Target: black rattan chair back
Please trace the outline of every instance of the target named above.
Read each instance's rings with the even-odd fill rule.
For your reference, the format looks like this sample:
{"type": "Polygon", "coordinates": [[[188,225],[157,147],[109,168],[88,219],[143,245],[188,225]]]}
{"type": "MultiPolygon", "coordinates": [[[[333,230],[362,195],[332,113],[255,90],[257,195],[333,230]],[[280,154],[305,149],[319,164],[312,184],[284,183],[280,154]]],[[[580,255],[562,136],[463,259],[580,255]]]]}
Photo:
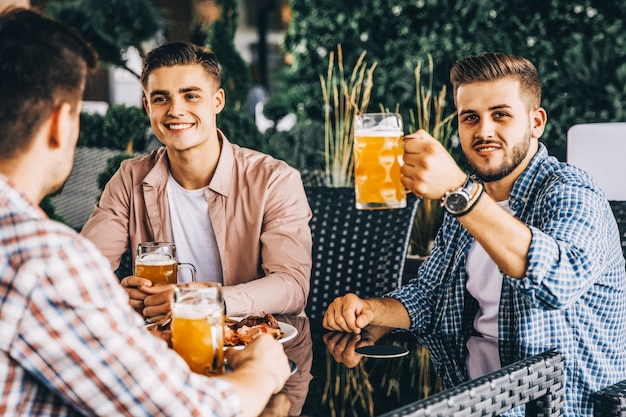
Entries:
{"type": "MultiPolygon", "coordinates": [[[[597,392],[594,395],[594,417],[626,417],[626,380],[624,380],[597,392]]],[[[617,222],[620,233],[623,253],[626,258],[626,201],[620,201],[614,200],[609,202],[617,222]]]]}
{"type": "Polygon", "coordinates": [[[328,304],[336,297],[352,292],[360,296],[369,296],[380,295],[400,286],[407,253],[410,235],[419,199],[410,193],[407,198],[407,207],[403,209],[381,210],[356,210],[354,188],[307,187],[306,191],[313,214],[310,224],[313,238],[313,261],[311,277],[311,288],[306,310],[310,318],[321,318],[328,304]]]}
{"type": "Polygon", "coordinates": [[[626,201],[610,201],[611,208],[616,219],[620,233],[623,253],[626,258],[626,201]]]}

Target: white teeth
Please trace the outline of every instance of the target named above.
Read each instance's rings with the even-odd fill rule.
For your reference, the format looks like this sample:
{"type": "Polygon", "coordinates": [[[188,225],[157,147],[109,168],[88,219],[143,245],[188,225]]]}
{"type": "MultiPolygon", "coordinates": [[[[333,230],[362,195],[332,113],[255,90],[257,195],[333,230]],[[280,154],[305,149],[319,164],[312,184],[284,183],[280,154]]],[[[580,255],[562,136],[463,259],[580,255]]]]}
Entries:
{"type": "Polygon", "coordinates": [[[170,124],[169,127],[169,129],[174,130],[179,130],[186,129],[192,126],[191,124],[170,124]]]}

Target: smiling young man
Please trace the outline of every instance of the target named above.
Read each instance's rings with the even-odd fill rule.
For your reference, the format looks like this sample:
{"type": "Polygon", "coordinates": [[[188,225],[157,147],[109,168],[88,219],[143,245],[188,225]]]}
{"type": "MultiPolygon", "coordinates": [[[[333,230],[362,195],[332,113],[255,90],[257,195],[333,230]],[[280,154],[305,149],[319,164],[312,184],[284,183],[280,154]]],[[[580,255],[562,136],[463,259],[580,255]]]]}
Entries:
{"type": "MultiPolygon", "coordinates": [[[[274,313],[303,314],[309,292],[311,261],[311,232],[308,224],[311,214],[302,182],[297,170],[267,155],[231,144],[216,125],[216,115],[224,109],[225,95],[220,85],[220,69],[215,55],[206,49],[192,44],[172,43],[153,49],[144,59],[141,80],[144,91],[144,104],[154,132],[164,146],[146,156],[124,161],[105,188],[101,198],[81,233],[95,243],[116,270],[123,254],[129,250],[133,253],[138,243],[146,241],[172,241],[176,243],[179,261],[195,264],[199,281],[216,281],[222,283],[227,313],[232,316],[274,313]]],[[[147,279],[131,276],[120,281],[131,297],[131,305],[146,317],[157,321],[170,309],[170,286],[152,287],[147,279]]]]}
{"type": "MultiPolygon", "coordinates": [[[[473,378],[511,362],[554,348],[564,353],[566,374],[564,416],[592,416],[592,393],[626,378],[626,273],[617,226],[607,200],[588,174],[548,156],[545,146],[539,142],[547,120],[546,111],[540,107],[541,84],[535,67],[527,59],[499,53],[486,53],[457,61],[451,71],[461,145],[472,172],[471,176],[464,172],[441,144],[422,130],[406,137],[402,184],[423,198],[441,200],[447,212],[429,258],[421,267],[417,279],[381,298],[361,299],[352,294],[337,299],[328,307],[323,324],[329,329],[358,333],[368,323],[408,328],[419,334],[435,334],[458,339],[459,357],[467,377],[473,378]]],[[[523,415],[523,411],[517,408],[507,415],[523,415]]],[[[462,382],[451,378],[447,384],[462,382]]]]}

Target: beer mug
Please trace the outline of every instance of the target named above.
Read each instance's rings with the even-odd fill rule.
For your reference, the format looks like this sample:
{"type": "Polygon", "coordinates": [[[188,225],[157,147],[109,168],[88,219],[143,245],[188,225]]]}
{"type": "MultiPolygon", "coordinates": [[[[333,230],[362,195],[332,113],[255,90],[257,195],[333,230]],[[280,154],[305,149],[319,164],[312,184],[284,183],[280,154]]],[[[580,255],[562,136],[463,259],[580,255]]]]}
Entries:
{"type": "Polygon", "coordinates": [[[178,279],[178,270],[186,269],[190,270],[192,282],[197,281],[195,267],[189,263],[178,263],[177,258],[175,244],[171,242],[144,242],[138,244],[137,249],[135,263],[135,275],[141,277],[149,279],[155,285],[176,284],[178,279]]]}
{"type": "Polygon", "coordinates": [[[354,128],[354,174],[356,209],[393,209],[406,207],[406,192],[401,182],[401,174],[400,169],[403,162],[403,127],[401,115],[394,113],[367,113],[356,116],[354,128]]]}
{"type": "Polygon", "coordinates": [[[187,363],[193,372],[206,375],[216,375],[224,373],[224,327],[225,321],[224,304],[221,284],[213,282],[194,282],[174,285],[172,308],[171,334],[173,348],[187,363]]]}

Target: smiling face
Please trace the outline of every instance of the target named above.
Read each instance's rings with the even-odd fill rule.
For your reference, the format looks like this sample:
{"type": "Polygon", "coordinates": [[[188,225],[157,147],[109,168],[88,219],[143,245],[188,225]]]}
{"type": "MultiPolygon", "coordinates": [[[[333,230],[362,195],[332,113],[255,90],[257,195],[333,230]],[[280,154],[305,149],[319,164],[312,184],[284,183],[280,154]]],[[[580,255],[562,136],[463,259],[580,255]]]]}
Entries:
{"type": "Polygon", "coordinates": [[[224,92],[206,72],[200,64],[164,66],[152,71],[148,77],[144,90],[144,106],[149,116],[152,128],[159,139],[166,147],[169,152],[182,152],[196,148],[201,148],[218,141],[216,122],[216,116],[223,109],[225,102],[224,92]]]}
{"type": "Polygon", "coordinates": [[[507,178],[514,181],[528,165],[538,148],[538,139],[543,132],[546,120],[545,111],[541,108],[532,109],[527,98],[522,94],[519,81],[513,78],[504,78],[493,81],[476,82],[459,85],[456,98],[459,132],[462,148],[474,173],[486,182],[498,181],[507,178]]]}

